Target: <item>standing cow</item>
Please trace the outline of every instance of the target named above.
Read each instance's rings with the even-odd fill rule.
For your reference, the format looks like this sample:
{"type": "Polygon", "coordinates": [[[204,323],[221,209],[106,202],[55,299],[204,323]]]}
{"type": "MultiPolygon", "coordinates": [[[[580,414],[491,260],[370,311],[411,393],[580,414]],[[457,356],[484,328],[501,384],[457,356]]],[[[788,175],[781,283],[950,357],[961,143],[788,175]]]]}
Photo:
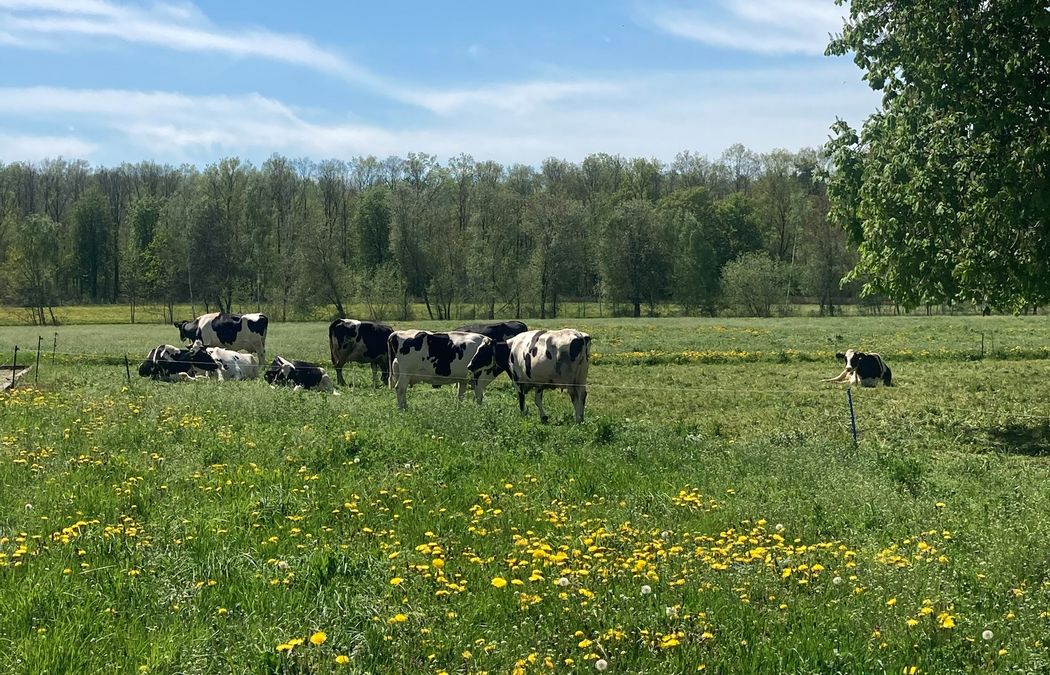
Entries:
{"type": "Polygon", "coordinates": [[[497,342],[504,342],[510,338],[515,336],[528,330],[527,325],[520,321],[507,321],[503,322],[482,324],[484,323],[467,324],[453,330],[463,332],[471,332],[483,335],[497,342]]]}
{"type": "Polygon", "coordinates": [[[259,363],[265,363],[265,341],[269,318],[259,313],[242,314],[210,313],[198,317],[192,321],[175,322],[174,326],[179,329],[182,340],[192,343],[199,340],[207,347],[217,347],[250,352],[256,355],[259,363]]]}
{"type": "Polygon", "coordinates": [[[525,412],[525,395],[531,390],[535,390],[535,400],[542,422],[549,420],[541,402],[546,389],[566,389],[574,406],[576,423],[583,423],[587,393],[586,389],[591,336],[573,329],[564,329],[554,331],[538,330],[524,332],[502,343],[494,343],[490,349],[480,350],[468,367],[474,377],[486,377],[490,380],[503,371],[507,371],[517,391],[520,411],[525,412]]]}
{"type": "Polygon", "coordinates": [[[338,384],[344,387],[343,366],[347,363],[366,363],[371,365],[373,386],[377,386],[376,375],[381,372],[381,380],[384,385],[388,384],[389,372],[389,360],[387,350],[387,341],[393,331],[392,327],[386,324],[348,319],[336,319],[329,326],[329,338],[332,362],[336,370],[338,384]]]}
{"type": "Polygon", "coordinates": [[[388,351],[390,362],[389,386],[397,392],[398,409],[405,410],[407,406],[407,389],[415,383],[429,383],[436,387],[446,384],[458,384],[458,399],[464,400],[468,384],[473,386],[476,402],[481,405],[485,387],[496,376],[485,372],[474,376],[468,369],[468,364],[481,349],[490,350],[495,343],[489,338],[473,332],[459,332],[437,333],[419,330],[393,331],[388,340],[388,351]]]}

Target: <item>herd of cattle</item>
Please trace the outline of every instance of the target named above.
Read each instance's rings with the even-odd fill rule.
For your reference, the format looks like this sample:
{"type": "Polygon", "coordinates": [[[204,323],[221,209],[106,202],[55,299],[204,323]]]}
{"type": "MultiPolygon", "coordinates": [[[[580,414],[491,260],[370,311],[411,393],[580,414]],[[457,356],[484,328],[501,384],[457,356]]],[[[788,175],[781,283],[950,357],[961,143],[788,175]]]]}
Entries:
{"type": "MultiPolygon", "coordinates": [[[[591,336],[573,329],[531,331],[520,321],[464,325],[452,331],[396,330],[387,324],[338,318],[329,325],[330,356],[340,385],[345,385],[342,368],[348,363],[370,364],[374,387],[380,381],[396,391],[399,410],[407,407],[407,389],[414,384],[457,385],[460,401],[471,387],[477,403],[481,404],[486,386],[506,371],[517,392],[520,410],[525,411],[525,395],[532,391],[542,421],[548,420],[542,401],[546,389],[566,389],[574,406],[576,422],[583,422],[591,336]]],[[[268,321],[266,315],[211,313],[175,325],[186,348],[163,344],[151,350],[139,368],[140,376],[169,381],[212,377],[222,380],[255,379],[265,359],[265,344],[268,321]]],[[[277,356],[263,372],[264,380],[271,385],[334,392],[334,386],[325,369],[318,364],[277,356]]]]}
{"type": "MultiPolygon", "coordinates": [[[[520,411],[525,412],[525,395],[533,390],[541,420],[548,419],[542,403],[544,390],[566,389],[574,406],[576,422],[583,422],[591,336],[573,329],[531,330],[521,321],[465,325],[448,332],[394,329],[387,324],[338,318],[329,325],[330,354],[339,385],[344,385],[343,368],[348,363],[369,364],[374,387],[379,381],[395,390],[399,409],[407,408],[407,389],[417,383],[457,385],[460,401],[471,387],[477,403],[482,404],[485,387],[505,371],[516,389],[520,411]]],[[[229,380],[254,379],[265,361],[265,344],[268,321],[264,314],[211,313],[175,325],[187,348],[163,344],[151,350],[139,369],[140,376],[170,381],[206,377],[229,380]]],[[[268,384],[333,392],[335,388],[325,369],[318,364],[276,356],[262,374],[268,384]]],[[[835,356],[845,364],[839,376],[823,381],[872,387],[880,383],[892,385],[892,373],[878,354],[848,350],[835,356]]]]}

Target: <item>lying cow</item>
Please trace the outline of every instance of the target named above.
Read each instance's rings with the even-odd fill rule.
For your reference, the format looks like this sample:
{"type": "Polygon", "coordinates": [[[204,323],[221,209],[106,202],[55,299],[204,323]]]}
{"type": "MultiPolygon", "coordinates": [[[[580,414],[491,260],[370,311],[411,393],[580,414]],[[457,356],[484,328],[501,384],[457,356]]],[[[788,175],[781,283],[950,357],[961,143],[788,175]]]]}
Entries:
{"type": "Polygon", "coordinates": [[[468,384],[473,386],[476,402],[480,405],[483,400],[484,389],[495,376],[489,373],[472,374],[467,365],[482,348],[490,350],[495,343],[489,338],[473,332],[433,332],[418,330],[393,331],[388,340],[388,352],[390,363],[389,387],[397,391],[398,409],[405,410],[407,406],[407,391],[410,386],[419,383],[429,383],[436,387],[446,384],[458,384],[458,399],[464,400],[468,384]]]}
{"type": "Polygon", "coordinates": [[[199,348],[203,349],[220,368],[209,374],[215,376],[220,380],[247,380],[257,378],[259,367],[255,355],[214,347],[204,348],[199,341],[190,349],[199,348]]]}
{"type": "Polygon", "coordinates": [[[264,374],[265,381],[272,386],[289,386],[297,390],[302,389],[316,390],[328,393],[333,393],[334,387],[324,368],[309,362],[286,359],[277,355],[264,374]]]}
{"type": "Polygon", "coordinates": [[[216,347],[250,352],[256,355],[259,363],[265,363],[265,342],[269,319],[263,314],[255,313],[242,315],[222,313],[210,313],[198,317],[192,321],[175,322],[174,326],[179,329],[181,339],[191,344],[199,340],[207,347],[216,347]]]}
{"type": "Polygon", "coordinates": [[[197,378],[217,371],[220,367],[210,355],[203,349],[185,349],[169,345],[161,345],[151,350],[139,367],[138,372],[140,376],[171,382],[197,378]]]}
{"type": "Polygon", "coordinates": [[[884,362],[878,353],[865,353],[849,349],[845,354],[837,353],[835,358],[844,362],[844,369],[837,377],[823,380],[825,382],[845,383],[867,387],[875,387],[880,380],[887,386],[892,386],[892,374],[890,369],[884,362]]]}
{"type": "Polygon", "coordinates": [[[347,363],[366,363],[371,365],[373,386],[377,386],[376,374],[381,372],[381,380],[384,385],[388,384],[389,372],[389,360],[387,350],[387,341],[393,330],[391,326],[385,324],[347,319],[336,319],[329,326],[329,339],[332,362],[336,370],[338,384],[344,387],[343,366],[347,363]]]}
{"type": "Polygon", "coordinates": [[[483,335],[497,342],[503,342],[515,336],[528,330],[526,324],[520,321],[506,321],[502,322],[485,324],[480,323],[468,324],[454,329],[455,331],[464,332],[471,332],[483,335]]]}
{"type": "Polygon", "coordinates": [[[584,419],[584,408],[587,396],[586,387],[591,336],[576,330],[564,329],[555,331],[537,330],[524,332],[502,343],[494,343],[490,349],[480,350],[468,367],[474,376],[493,378],[503,371],[507,372],[516,387],[520,411],[525,412],[525,394],[535,389],[535,400],[542,422],[549,420],[542,403],[543,393],[549,389],[566,389],[574,406],[576,422],[582,423],[584,419]]]}

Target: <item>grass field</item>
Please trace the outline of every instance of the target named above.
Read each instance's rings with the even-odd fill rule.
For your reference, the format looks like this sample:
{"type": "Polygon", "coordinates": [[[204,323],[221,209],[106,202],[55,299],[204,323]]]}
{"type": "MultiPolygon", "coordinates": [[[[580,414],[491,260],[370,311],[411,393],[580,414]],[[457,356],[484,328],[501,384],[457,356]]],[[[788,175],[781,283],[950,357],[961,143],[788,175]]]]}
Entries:
{"type": "MultiPolygon", "coordinates": [[[[519,414],[506,377],[489,388],[484,406],[457,404],[450,389],[414,387],[406,414],[397,413],[391,391],[370,389],[368,371],[358,366],[341,397],[271,389],[260,382],[160,384],[134,378],[134,367],[151,346],[177,338],[167,326],[62,326],[54,366],[49,354],[14,393],[0,395],[0,672],[560,673],[805,672],[1039,672],[1050,667],[1050,321],[1043,317],[937,317],[836,320],[572,320],[595,337],[586,424],[574,425],[567,395],[548,394],[549,425],[519,414]],[[893,369],[897,387],[853,391],[860,443],[851,442],[845,390],[818,380],[839,374],[831,354],[849,345],[879,350],[893,369]],[[123,353],[132,355],[132,382],[124,381],[123,353]]],[[[324,323],[273,324],[267,353],[327,361],[324,323]]],[[[34,348],[39,328],[0,328],[0,348],[34,348]]]]}

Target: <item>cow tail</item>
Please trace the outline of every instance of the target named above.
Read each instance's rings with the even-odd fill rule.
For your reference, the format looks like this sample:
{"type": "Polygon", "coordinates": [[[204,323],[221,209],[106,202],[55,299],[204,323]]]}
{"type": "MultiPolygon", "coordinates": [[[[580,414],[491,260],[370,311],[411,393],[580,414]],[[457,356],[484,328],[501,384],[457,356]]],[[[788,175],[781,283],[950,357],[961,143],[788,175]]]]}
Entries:
{"type": "Polygon", "coordinates": [[[400,364],[396,361],[397,343],[398,341],[396,336],[391,335],[388,339],[388,366],[389,370],[388,379],[388,387],[391,389],[396,389],[399,376],[400,364]]]}

